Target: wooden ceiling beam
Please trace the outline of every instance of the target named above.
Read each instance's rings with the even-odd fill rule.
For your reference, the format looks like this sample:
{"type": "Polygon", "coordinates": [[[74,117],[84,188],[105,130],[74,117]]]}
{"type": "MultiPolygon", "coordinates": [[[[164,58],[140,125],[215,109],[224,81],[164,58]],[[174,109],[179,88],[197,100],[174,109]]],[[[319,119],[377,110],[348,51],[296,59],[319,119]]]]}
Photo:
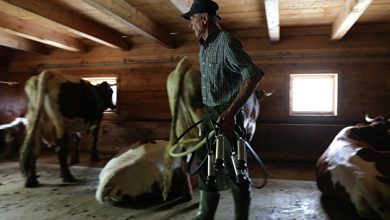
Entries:
{"type": "Polygon", "coordinates": [[[83,52],[87,51],[87,47],[85,44],[78,40],[64,35],[39,25],[31,23],[27,20],[23,20],[19,18],[8,15],[0,12],[0,30],[14,35],[32,40],[55,47],[60,48],[66,50],[77,52],[83,52]]]}
{"type": "Polygon", "coordinates": [[[346,34],[359,18],[372,2],[374,0],[346,0],[344,4],[338,14],[334,22],[333,22],[331,38],[333,40],[338,40],[340,39],[346,34]]]}
{"type": "Polygon", "coordinates": [[[170,0],[170,1],[181,13],[185,13],[188,12],[193,2],[193,0],[170,0]]]}
{"type": "Polygon", "coordinates": [[[121,34],[87,18],[78,15],[73,12],[51,2],[52,1],[30,0],[0,0],[0,11],[6,11],[13,10],[20,14],[20,13],[28,17],[34,16],[34,19],[39,20],[40,22],[63,28],[75,34],[107,46],[112,48],[128,50],[130,46],[126,40],[122,38],[121,34]]]}
{"type": "Polygon", "coordinates": [[[280,27],[279,8],[279,0],[264,0],[265,6],[266,17],[268,30],[269,37],[271,41],[279,41],[280,37],[280,27]]]}
{"type": "Polygon", "coordinates": [[[175,48],[175,44],[172,38],[168,32],[155,23],[141,12],[131,5],[128,1],[124,0],[84,0],[82,1],[94,7],[103,13],[118,20],[139,34],[143,36],[157,41],[165,46],[169,48],[175,48]]]}
{"type": "Polygon", "coordinates": [[[45,47],[44,45],[31,40],[20,37],[3,32],[0,32],[0,45],[11,48],[25,51],[48,55],[50,52],[49,48],[45,47]]]}

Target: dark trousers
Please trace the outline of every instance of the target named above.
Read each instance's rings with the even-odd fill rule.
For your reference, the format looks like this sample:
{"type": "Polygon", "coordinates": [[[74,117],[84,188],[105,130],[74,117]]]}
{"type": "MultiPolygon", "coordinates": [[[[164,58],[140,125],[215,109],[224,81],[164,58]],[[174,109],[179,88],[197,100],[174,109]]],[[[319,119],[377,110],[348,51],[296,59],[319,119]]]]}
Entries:
{"type": "MultiPolygon", "coordinates": [[[[225,167],[223,173],[224,179],[219,178],[217,182],[219,189],[224,188],[221,184],[224,184],[220,181],[228,178],[232,182],[236,182],[236,176],[233,164],[231,160],[232,151],[232,147],[237,147],[237,137],[234,133],[224,138],[224,161],[225,167]]],[[[202,133],[201,140],[208,135],[210,131],[214,130],[213,122],[216,122],[220,114],[225,111],[228,106],[217,106],[213,107],[207,107],[207,111],[203,120],[202,127],[201,125],[202,133]]],[[[195,152],[195,162],[197,166],[201,166],[199,169],[198,174],[200,181],[200,189],[210,191],[206,185],[207,175],[207,163],[208,147],[204,146],[195,152]]],[[[242,111],[239,111],[236,117],[236,126],[240,126],[243,128],[244,117],[242,111]]],[[[213,142],[214,138],[210,139],[210,144],[215,150],[215,142],[213,142]]],[[[245,137],[245,132],[243,135],[241,132],[240,136],[245,137]]]]}

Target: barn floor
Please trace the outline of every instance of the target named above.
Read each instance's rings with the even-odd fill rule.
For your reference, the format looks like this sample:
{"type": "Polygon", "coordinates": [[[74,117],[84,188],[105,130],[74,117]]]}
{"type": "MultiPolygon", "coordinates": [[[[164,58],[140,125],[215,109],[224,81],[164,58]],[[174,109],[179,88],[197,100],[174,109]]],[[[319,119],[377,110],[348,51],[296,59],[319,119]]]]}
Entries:
{"type": "MultiPolygon", "coordinates": [[[[23,188],[23,180],[19,172],[17,161],[0,162],[0,220],[17,219],[68,219],[161,219],[190,219],[196,212],[199,196],[199,191],[195,190],[191,202],[176,204],[171,203],[136,207],[119,207],[98,203],[94,197],[100,170],[110,156],[102,155],[103,161],[94,164],[90,164],[86,155],[82,155],[81,162],[78,166],[72,166],[71,170],[78,182],[71,184],[65,184],[58,178],[59,174],[55,156],[48,154],[38,159],[38,171],[40,187],[33,189],[23,188]]],[[[293,219],[329,219],[333,220],[360,219],[350,211],[321,197],[314,181],[314,169],[313,164],[269,163],[267,167],[271,178],[264,189],[253,189],[253,197],[251,206],[250,219],[257,219],[261,220],[276,219],[286,220],[293,219]]],[[[221,198],[215,219],[220,220],[233,219],[233,204],[230,190],[221,191],[221,198]]],[[[253,177],[259,176],[255,171],[253,177]]]]}

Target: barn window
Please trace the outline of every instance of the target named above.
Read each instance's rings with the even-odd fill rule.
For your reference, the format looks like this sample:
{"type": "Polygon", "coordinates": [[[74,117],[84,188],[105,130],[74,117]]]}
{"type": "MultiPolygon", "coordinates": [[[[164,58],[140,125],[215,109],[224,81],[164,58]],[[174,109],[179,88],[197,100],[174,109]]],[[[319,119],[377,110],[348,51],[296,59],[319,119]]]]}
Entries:
{"type": "Polygon", "coordinates": [[[338,75],[334,73],[322,73],[320,74],[290,74],[290,115],[301,116],[337,116],[337,101],[338,75]]]}
{"type": "MultiPolygon", "coordinates": [[[[117,103],[117,77],[83,77],[83,79],[89,81],[92,85],[96,85],[101,83],[105,81],[108,83],[113,91],[112,97],[113,103],[115,106],[117,103]]],[[[110,111],[112,110],[107,110],[110,111]]]]}

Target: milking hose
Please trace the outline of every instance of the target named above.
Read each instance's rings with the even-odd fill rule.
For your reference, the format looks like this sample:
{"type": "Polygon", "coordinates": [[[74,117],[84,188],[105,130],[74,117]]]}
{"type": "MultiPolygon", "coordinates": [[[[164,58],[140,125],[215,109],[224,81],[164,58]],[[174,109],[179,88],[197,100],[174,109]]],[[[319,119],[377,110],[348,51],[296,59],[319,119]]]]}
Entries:
{"type": "MultiPolygon", "coordinates": [[[[169,152],[169,154],[173,157],[182,157],[194,152],[204,145],[207,139],[210,139],[216,133],[215,130],[213,130],[195,146],[185,151],[180,153],[176,153],[174,152],[178,147],[180,144],[184,144],[193,143],[199,141],[199,138],[194,138],[181,141],[179,140],[185,135],[192,129],[198,125],[199,124],[203,122],[203,120],[201,120],[191,126],[182,133],[177,139],[174,144],[170,147],[169,152]]],[[[262,184],[258,186],[256,185],[252,182],[251,185],[256,188],[262,188],[266,185],[268,177],[268,173],[267,172],[264,164],[253,148],[251,147],[247,141],[244,142],[246,146],[250,151],[261,170],[264,175],[264,179],[262,184]]]]}
{"type": "MultiPolygon", "coordinates": [[[[179,140],[185,135],[192,129],[198,125],[199,124],[203,122],[203,120],[200,120],[184,131],[177,139],[174,144],[170,147],[169,152],[169,154],[173,157],[182,157],[194,152],[195,151],[202,147],[205,143],[206,141],[206,137],[201,140],[197,145],[183,152],[177,153],[173,152],[182,144],[185,144],[197,142],[199,141],[199,138],[194,138],[188,139],[181,141],[179,140]]],[[[209,140],[215,133],[215,130],[212,130],[208,135],[209,140]]]]}

